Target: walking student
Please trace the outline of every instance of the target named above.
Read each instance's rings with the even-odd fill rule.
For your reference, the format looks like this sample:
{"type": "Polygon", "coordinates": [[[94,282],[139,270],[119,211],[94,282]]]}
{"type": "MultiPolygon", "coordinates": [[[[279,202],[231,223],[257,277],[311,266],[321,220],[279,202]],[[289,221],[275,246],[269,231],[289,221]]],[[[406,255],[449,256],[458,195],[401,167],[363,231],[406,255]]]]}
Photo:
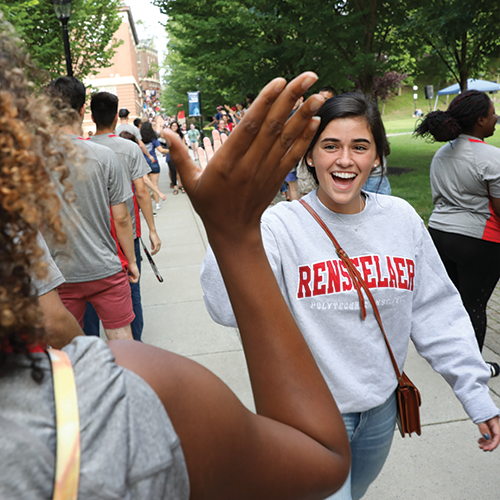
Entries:
{"type": "Polygon", "coordinates": [[[61,77],[48,84],[47,93],[54,101],[62,103],[63,108],[55,118],[61,126],[62,131],[68,136],[77,153],[68,163],[70,182],[75,195],[75,202],[68,201],[61,186],[59,188],[62,205],[61,218],[67,233],[68,242],[65,248],[49,246],[52,255],[66,281],[57,288],[63,304],[76,317],[81,327],[87,302],[92,304],[100,317],[109,339],[123,338],[132,339],[130,324],[134,318],[129,282],[136,283],[140,278],[135,256],[132,224],[126,201],[133,196],[131,187],[115,154],[108,148],[81,138],[83,117],[85,112],[86,91],[84,84],[74,77],[61,77]],[[110,210],[114,221],[118,241],[128,263],[128,273],[124,270],[118,257],[116,244],[111,235],[110,210]]]}
{"type": "MultiPolygon", "coordinates": [[[[161,249],[161,241],[157,233],[149,194],[144,181],[150,171],[149,167],[139,147],[131,141],[115,135],[114,132],[118,118],[118,98],[113,94],[106,92],[98,92],[92,96],[91,105],[92,119],[96,125],[96,133],[92,136],[91,141],[109,148],[116,154],[127,180],[134,192],[133,198],[127,199],[127,206],[132,222],[134,237],[134,251],[139,272],[141,272],[141,252],[139,238],[141,234],[141,223],[139,212],[139,207],[148,226],[152,255],[156,254],[161,249]]],[[[136,283],[130,283],[131,294],[135,318],[131,324],[132,333],[134,340],[141,340],[142,332],[144,323],[139,279],[136,283]]],[[[86,334],[99,335],[99,320],[96,314],[88,311],[85,316],[85,321],[84,329],[86,334]]]]}
{"type": "MultiPolygon", "coordinates": [[[[303,158],[320,187],[303,198],[319,216],[349,257],[371,290],[400,371],[403,372],[410,338],[419,352],[448,382],[473,422],[479,426],[480,447],[486,452],[495,449],[500,441],[499,411],[489,395],[490,370],[482,359],[469,318],[456,289],[450,280],[422,220],[410,205],[402,199],[361,191],[371,172],[390,151],[382,120],[376,105],[361,94],[347,93],[329,98],[318,111],[321,123],[303,158]]],[[[398,382],[381,329],[367,299],[366,318],[362,318],[360,300],[350,275],[326,233],[300,201],[279,204],[265,211],[261,221],[261,231],[267,256],[281,289],[342,413],[351,444],[352,464],[349,479],[332,500],[356,500],[362,497],[381,470],[390,450],[396,423],[396,405],[395,392],[398,382]]],[[[210,248],[202,266],[201,279],[207,310],[216,322],[230,326],[237,325],[216,260],[210,248]]],[[[239,274],[244,280],[248,277],[243,263],[239,274]]]]}
{"type": "MultiPolygon", "coordinates": [[[[488,144],[483,140],[493,135],[498,118],[493,103],[486,93],[472,90],[460,94],[450,103],[448,110],[429,113],[416,130],[416,135],[447,143],[435,155],[430,166],[430,177],[434,208],[429,220],[429,230],[450,278],[457,288],[473,325],[479,349],[483,348],[486,332],[487,304],[500,277],[500,149],[488,144]]],[[[499,376],[500,370],[498,363],[488,362],[492,376],[499,376]]]]}

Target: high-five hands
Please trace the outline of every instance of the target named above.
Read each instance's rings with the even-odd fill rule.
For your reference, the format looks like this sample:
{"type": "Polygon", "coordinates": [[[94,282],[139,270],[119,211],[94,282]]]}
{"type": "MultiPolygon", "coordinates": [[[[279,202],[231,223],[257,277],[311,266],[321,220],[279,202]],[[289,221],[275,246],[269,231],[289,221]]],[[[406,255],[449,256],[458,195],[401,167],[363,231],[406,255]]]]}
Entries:
{"type": "Polygon", "coordinates": [[[288,120],[291,111],[296,101],[318,78],[313,72],[305,72],[287,85],[285,79],[277,78],[266,85],[245,115],[244,119],[227,139],[222,138],[223,147],[218,148],[218,133],[214,134],[215,152],[207,147],[208,161],[205,167],[204,155],[200,155],[201,170],[190,158],[177,135],[168,130],[161,131],[169,147],[171,156],[183,180],[183,184],[191,199],[193,205],[204,221],[209,238],[222,233],[228,238],[228,225],[234,229],[233,237],[251,228],[258,229],[261,214],[271,202],[287,174],[299,161],[313,137],[320,121],[313,116],[325,101],[321,95],[312,95],[297,112],[288,120]]]}

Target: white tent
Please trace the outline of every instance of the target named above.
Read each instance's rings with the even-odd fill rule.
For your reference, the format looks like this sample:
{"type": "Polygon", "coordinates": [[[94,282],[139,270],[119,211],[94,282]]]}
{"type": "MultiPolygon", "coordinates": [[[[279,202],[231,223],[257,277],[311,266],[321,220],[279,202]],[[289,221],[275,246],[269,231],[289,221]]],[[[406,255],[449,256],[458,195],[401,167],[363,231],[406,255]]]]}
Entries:
{"type": "MultiPolygon", "coordinates": [[[[467,90],[476,90],[486,92],[495,92],[500,90],[500,84],[493,82],[477,79],[471,79],[473,78],[467,80],[467,90]]],[[[436,110],[439,95],[457,94],[461,92],[460,85],[457,83],[445,88],[438,91],[435,102],[434,110],[436,110]]]]}

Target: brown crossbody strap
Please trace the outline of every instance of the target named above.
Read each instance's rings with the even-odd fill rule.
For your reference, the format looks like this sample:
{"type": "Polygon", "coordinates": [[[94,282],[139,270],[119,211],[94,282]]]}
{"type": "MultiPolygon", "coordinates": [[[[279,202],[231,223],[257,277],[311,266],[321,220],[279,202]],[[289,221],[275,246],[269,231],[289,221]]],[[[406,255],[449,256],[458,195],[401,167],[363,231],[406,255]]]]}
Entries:
{"type": "Polygon", "coordinates": [[[386,335],[379,312],[372,294],[359,272],[349,258],[346,252],[342,249],[334,236],[321,218],[313,208],[304,200],[300,198],[299,202],[303,205],[322,228],[334,244],[337,254],[344,264],[352,279],[354,285],[358,293],[360,304],[362,319],[365,320],[366,316],[366,310],[365,303],[361,288],[364,290],[371,304],[377,320],[383,334],[389,353],[393,365],[399,384],[403,386],[404,384],[400,371],[386,335]]]}

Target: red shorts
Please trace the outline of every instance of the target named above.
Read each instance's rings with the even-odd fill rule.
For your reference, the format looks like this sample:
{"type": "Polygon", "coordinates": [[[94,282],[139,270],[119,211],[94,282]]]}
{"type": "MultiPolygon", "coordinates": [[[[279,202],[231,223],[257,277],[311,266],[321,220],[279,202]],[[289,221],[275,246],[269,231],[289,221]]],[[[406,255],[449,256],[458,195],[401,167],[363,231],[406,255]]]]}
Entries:
{"type": "Polygon", "coordinates": [[[135,317],[133,310],[130,287],[127,272],[123,270],[109,277],[93,281],[77,283],[64,283],[57,288],[61,300],[65,306],[75,317],[83,329],[83,319],[87,303],[90,302],[95,309],[105,329],[115,329],[123,327],[131,323],[135,317]]]}

